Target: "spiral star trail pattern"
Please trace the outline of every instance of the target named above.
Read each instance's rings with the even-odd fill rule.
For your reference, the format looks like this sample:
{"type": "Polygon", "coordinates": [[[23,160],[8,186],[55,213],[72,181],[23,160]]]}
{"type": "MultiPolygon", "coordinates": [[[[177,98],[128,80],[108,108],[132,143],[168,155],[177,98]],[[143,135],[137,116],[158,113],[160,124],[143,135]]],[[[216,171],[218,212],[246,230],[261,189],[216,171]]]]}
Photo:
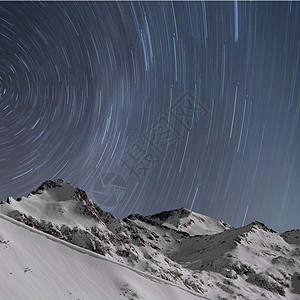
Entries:
{"type": "Polygon", "coordinates": [[[62,178],[86,190],[91,198],[120,217],[133,213],[149,214],[182,206],[203,214],[223,219],[236,227],[256,219],[279,231],[300,227],[299,140],[300,79],[299,68],[300,44],[300,30],[299,3],[293,2],[37,2],[16,3],[0,2],[0,195],[2,200],[11,195],[15,197],[26,194],[43,181],[53,178],[62,178]]]}

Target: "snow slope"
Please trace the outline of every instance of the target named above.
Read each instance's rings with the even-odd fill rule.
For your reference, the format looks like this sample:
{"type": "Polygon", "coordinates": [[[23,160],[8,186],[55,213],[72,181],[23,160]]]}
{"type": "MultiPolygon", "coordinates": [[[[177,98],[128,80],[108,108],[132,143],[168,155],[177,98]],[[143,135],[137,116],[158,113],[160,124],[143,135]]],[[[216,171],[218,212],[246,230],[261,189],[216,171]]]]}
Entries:
{"type": "Polygon", "coordinates": [[[30,300],[61,299],[99,300],[118,299],[163,299],[191,299],[208,299],[193,292],[181,288],[164,280],[156,278],[122,265],[113,262],[97,254],[62,241],[19,223],[5,216],[0,215],[0,264],[1,268],[0,277],[1,284],[0,291],[0,297],[5,300],[14,299],[30,300]]]}

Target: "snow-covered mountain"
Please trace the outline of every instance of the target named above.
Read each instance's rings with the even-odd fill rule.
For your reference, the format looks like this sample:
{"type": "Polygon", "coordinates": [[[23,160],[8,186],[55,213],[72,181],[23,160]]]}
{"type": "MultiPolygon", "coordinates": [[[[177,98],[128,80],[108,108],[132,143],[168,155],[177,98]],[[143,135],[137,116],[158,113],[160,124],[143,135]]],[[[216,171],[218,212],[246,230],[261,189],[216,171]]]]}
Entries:
{"type": "Polygon", "coordinates": [[[149,219],[160,225],[164,226],[168,228],[188,233],[190,235],[207,235],[219,233],[232,228],[231,226],[223,221],[211,218],[204,215],[198,214],[183,208],[170,211],[166,211],[147,217],[149,219]]]}
{"type": "MultiPolygon", "coordinates": [[[[131,215],[122,220],[115,218],[111,213],[105,212],[88,197],[85,192],[62,180],[44,182],[38,189],[27,196],[16,200],[10,197],[0,205],[1,220],[0,237],[3,253],[1,257],[7,265],[19,269],[24,267],[21,259],[15,259],[14,255],[22,257],[22,239],[18,240],[18,234],[25,236],[30,235],[25,243],[31,263],[41,272],[47,273],[48,263],[42,263],[43,251],[47,252],[48,242],[52,253],[57,248],[68,245],[68,249],[84,251],[98,253],[90,260],[99,262],[86,262],[84,258],[77,264],[86,271],[85,276],[95,286],[102,284],[102,276],[109,281],[119,283],[121,274],[130,274],[123,277],[124,285],[116,284],[108,298],[109,289],[103,288],[108,295],[99,297],[89,291],[89,287],[83,284],[81,292],[75,292],[85,299],[153,299],[194,299],[193,297],[215,299],[300,299],[300,230],[295,230],[280,234],[257,222],[235,229],[225,222],[204,216],[183,208],[149,216],[131,215]],[[7,253],[8,246],[13,244],[5,234],[11,235],[16,246],[6,260],[2,257],[7,253]],[[118,275],[113,272],[106,272],[104,276],[97,267],[110,268],[111,261],[115,262],[114,266],[118,275]],[[153,279],[157,288],[164,296],[148,293],[147,287],[152,291],[153,279]],[[29,249],[40,243],[45,247],[37,253],[29,249]],[[41,231],[57,238],[45,239],[45,234],[36,234],[41,231]],[[25,225],[16,226],[19,221],[34,228],[33,232],[25,225]],[[126,286],[124,294],[119,286],[126,286]],[[93,266],[90,277],[87,271],[93,266]],[[7,217],[16,220],[9,223],[7,217]],[[173,284],[167,286],[164,279],[173,284]],[[177,294],[176,285],[181,292],[177,294]],[[187,294],[186,288],[192,292],[187,294]]],[[[68,269],[65,264],[55,263],[56,257],[51,265],[66,278],[72,277],[71,282],[77,283],[72,276],[76,271],[73,266],[68,269]]],[[[74,264],[74,257],[66,251],[55,254],[67,262],[71,256],[70,265],[74,264]]],[[[67,299],[61,291],[58,297],[32,297],[36,299],[67,299]]],[[[43,280],[37,271],[35,280],[43,280]]],[[[70,283],[70,289],[78,291],[75,286],[70,283]]],[[[10,296],[4,299],[20,299],[16,294],[15,298],[10,296]]],[[[36,295],[44,289],[36,290],[36,295]]],[[[20,282],[25,279],[20,275],[20,282]]],[[[39,285],[46,285],[47,280],[39,285]]],[[[8,272],[5,279],[10,278],[8,272]]],[[[14,293],[13,289],[8,292],[14,293]]]]}
{"type": "Polygon", "coordinates": [[[187,299],[187,300],[206,299],[189,290],[177,286],[169,282],[152,276],[137,270],[114,262],[100,255],[63,241],[31,228],[3,215],[0,215],[0,264],[1,268],[0,277],[1,282],[0,293],[0,299],[7,300],[54,300],[83,300],[130,299],[158,299],[167,300],[171,297],[176,300],[187,299]]]}

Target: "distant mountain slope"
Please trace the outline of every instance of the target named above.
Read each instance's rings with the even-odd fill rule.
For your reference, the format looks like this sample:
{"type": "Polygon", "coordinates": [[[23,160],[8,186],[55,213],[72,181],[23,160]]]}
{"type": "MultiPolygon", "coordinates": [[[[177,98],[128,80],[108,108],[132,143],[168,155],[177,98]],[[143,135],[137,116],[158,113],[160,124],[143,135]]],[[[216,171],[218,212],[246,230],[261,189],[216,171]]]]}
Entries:
{"type": "Polygon", "coordinates": [[[198,214],[184,208],[174,210],[166,211],[147,217],[151,220],[159,224],[167,227],[173,229],[186,232],[190,235],[197,235],[214,234],[219,233],[231,228],[233,227],[223,221],[211,218],[204,215],[198,214]]]}
{"type": "Polygon", "coordinates": [[[104,211],[91,200],[87,196],[85,192],[62,180],[46,181],[38,189],[27,196],[16,200],[10,197],[7,201],[0,205],[0,212],[18,221],[70,243],[100,254],[115,261],[172,282],[181,287],[187,288],[212,299],[283,299],[300,300],[300,230],[294,230],[279,234],[258,222],[254,222],[246,226],[235,229],[225,222],[195,213],[184,208],[160,213],[150,216],[144,216],[133,214],[122,220],[117,219],[110,213],[104,211]]]}
{"type": "Polygon", "coordinates": [[[0,215],[0,264],[1,268],[0,277],[1,284],[0,291],[0,299],[45,300],[51,299],[64,300],[78,300],[139,299],[149,300],[154,299],[194,300],[199,299],[207,299],[195,293],[178,287],[168,282],[112,262],[99,255],[48,236],[28,227],[24,228],[21,224],[0,215]]]}

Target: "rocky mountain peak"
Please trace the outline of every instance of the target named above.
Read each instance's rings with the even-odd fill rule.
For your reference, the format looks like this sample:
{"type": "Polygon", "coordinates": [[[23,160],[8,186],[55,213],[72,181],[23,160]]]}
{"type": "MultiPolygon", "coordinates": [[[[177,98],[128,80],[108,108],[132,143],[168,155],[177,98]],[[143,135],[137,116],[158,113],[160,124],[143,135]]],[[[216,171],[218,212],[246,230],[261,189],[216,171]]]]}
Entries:
{"type": "Polygon", "coordinates": [[[183,218],[185,218],[191,215],[192,211],[191,211],[187,209],[182,207],[182,208],[172,210],[168,211],[163,211],[161,212],[150,216],[151,219],[158,219],[162,221],[165,221],[172,217],[176,217],[175,216],[180,219],[183,218]]]}
{"type": "Polygon", "coordinates": [[[31,193],[37,193],[37,192],[46,190],[54,188],[60,188],[64,186],[65,185],[70,184],[68,183],[62,179],[58,179],[54,180],[48,180],[42,183],[35,191],[31,193]]]}

